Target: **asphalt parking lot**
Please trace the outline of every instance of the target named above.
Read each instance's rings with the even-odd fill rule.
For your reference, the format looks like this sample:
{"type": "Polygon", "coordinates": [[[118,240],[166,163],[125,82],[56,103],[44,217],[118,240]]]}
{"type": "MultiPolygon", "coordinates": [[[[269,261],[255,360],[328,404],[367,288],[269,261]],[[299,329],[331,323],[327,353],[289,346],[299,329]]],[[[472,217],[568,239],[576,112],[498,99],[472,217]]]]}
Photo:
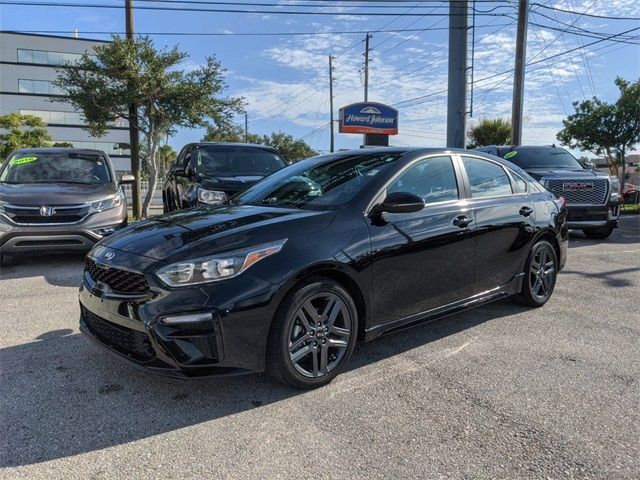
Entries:
{"type": "Polygon", "coordinates": [[[0,273],[0,317],[3,329],[0,344],[0,477],[5,478],[376,478],[639,478],[640,464],[640,215],[626,218],[608,241],[589,241],[580,233],[572,235],[568,262],[550,302],[542,309],[530,310],[505,301],[386,337],[360,347],[353,357],[350,370],[328,386],[308,393],[284,388],[263,375],[191,381],[170,380],[141,373],[89,343],[78,333],[77,287],[83,265],[83,256],[24,255],[11,257],[0,273]]]}

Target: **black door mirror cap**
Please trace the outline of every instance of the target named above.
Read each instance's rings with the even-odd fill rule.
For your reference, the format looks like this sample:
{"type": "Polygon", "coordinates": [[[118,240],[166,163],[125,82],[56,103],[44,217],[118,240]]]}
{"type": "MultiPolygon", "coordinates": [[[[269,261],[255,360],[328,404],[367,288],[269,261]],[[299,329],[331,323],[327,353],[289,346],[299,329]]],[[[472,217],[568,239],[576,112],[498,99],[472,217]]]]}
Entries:
{"type": "Polygon", "coordinates": [[[175,164],[170,167],[169,172],[171,174],[175,176],[182,177],[186,176],[185,167],[179,164],[175,164]]]}
{"type": "Polygon", "coordinates": [[[391,213],[413,213],[423,210],[425,205],[422,198],[414,194],[406,192],[395,192],[388,194],[384,201],[373,208],[372,213],[377,214],[386,212],[391,213]]]}

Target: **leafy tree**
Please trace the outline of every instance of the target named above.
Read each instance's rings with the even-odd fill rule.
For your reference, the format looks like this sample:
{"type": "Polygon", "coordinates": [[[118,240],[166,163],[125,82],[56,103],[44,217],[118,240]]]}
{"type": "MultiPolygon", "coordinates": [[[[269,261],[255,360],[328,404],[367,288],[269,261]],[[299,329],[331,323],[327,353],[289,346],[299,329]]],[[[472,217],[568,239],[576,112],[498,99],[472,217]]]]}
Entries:
{"type": "Polygon", "coordinates": [[[57,142],[53,143],[52,147],[68,148],[72,148],[74,147],[73,143],[69,142],[57,142]]]}
{"type": "Polygon", "coordinates": [[[149,189],[143,204],[143,215],[147,216],[150,203],[157,184],[159,171],[158,150],[162,137],[176,127],[190,128],[204,126],[211,121],[217,126],[229,124],[234,113],[242,109],[242,99],[219,96],[226,88],[223,76],[224,70],[214,57],[207,58],[205,64],[194,70],[186,71],[178,66],[188,56],[177,48],[157,50],[150,38],[125,39],[115,35],[110,43],[94,47],[94,57],[85,54],[78,63],[58,70],[57,85],[67,97],[61,101],[68,101],[83,112],[87,122],[87,130],[97,136],[103,135],[109,127],[109,123],[119,117],[129,119],[129,104],[138,105],[138,127],[144,137],[147,165],[149,173],[149,189]]]}
{"type": "Polygon", "coordinates": [[[468,132],[469,142],[468,148],[472,148],[489,145],[503,145],[509,143],[511,136],[511,126],[509,122],[499,118],[494,119],[483,119],[468,132]]]}
{"type": "Polygon", "coordinates": [[[13,151],[20,148],[37,147],[47,146],[51,139],[44,122],[41,118],[30,115],[21,115],[17,113],[11,113],[6,115],[0,116],[0,163],[13,151]]]}
{"type": "Polygon", "coordinates": [[[307,143],[302,140],[298,140],[288,134],[281,132],[274,132],[269,135],[260,135],[249,133],[247,135],[246,142],[244,130],[240,125],[233,124],[224,126],[220,128],[213,126],[208,126],[206,135],[204,136],[203,141],[212,142],[236,142],[259,144],[271,146],[279,152],[287,163],[294,163],[301,160],[318,154],[307,143]]]}
{"type": "Polygon", "coordinates": [[[158,147],[158,155],[160,171],[161,175],[164,176],[166,175],[168,171],[170,166],[175,160],[177,156],[177,153],[170,145],[166,144],[158,147]]]}
{"type": "Polygon", "coordinates": [[[620,98],[614,103],[604,102],[595,97],[593,99],[574,103],[575,113],[567,117],[563,122],[564,127],[557,135],[558,140],[564,145],[592,152],[599,155],[604,153],[609,162],[609,167],[612,174],[616,175],[620,174],[621,182],[624,182],[626,166],[626,153],[640,143],[640,80],[631,83],[619,77],[614,80],[620,91],[620,98]],[[622,165],[621,172],[618,171],[618,165],[622,165]]]}

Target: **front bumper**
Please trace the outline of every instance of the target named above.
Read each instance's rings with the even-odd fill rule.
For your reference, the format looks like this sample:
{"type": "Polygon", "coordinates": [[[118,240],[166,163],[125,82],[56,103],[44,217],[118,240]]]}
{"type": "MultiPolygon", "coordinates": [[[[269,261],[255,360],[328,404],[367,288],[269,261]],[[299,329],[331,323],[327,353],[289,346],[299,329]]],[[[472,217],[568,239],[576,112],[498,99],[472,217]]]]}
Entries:
{"type": "Polygon", "coordinates": [[[617,227],[619,215],[619,203],[610,203],[607,205],[568,205],[568,211],[567,226],[571,229],[582,229],[601,228],[610,226],[617,227]]]}
{"type": "MultiPolygon", "coordinates": [[[[274,313],[276,286],[247,275],[226,281],[192,288],[168,289],[155,281],[153,275],[145,274],[151,287],[147,295],[120,295],[101,291],[85,271],[79,294],[81,311],[80,329],[85,335],[116,355],[151,373],[180,378],[245,374],[264,370],[267,338],[274,313]],[[166,325],[161,322],[162,316],[189,313],[209,313],[213,319],[192,324],[166,325]]],[[[141,274],[150,260],[118,251],[119,266],[131,269],[133,262],[137,263],[137,269],[141,274]]]]}
{"type": "Polygon", "coordinates": [[[87,251],[107,234],[105,229],[114,231],[127,225],[127,214],[126,205],[121,207],[93,214],[81,223],[29,225],[13,223],[9,218],[0,215],[0,253],[17,253],[37,250],[58,251],[87,251]]]}

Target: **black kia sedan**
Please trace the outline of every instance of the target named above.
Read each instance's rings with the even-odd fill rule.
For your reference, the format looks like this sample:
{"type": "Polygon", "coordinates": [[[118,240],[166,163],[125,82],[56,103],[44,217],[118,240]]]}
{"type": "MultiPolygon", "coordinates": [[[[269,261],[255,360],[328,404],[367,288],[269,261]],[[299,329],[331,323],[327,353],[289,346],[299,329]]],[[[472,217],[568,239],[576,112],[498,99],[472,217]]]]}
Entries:
{"type": "Polygon", "coordinates": [[[179,377],[234,374],[267,370],[277,378],[301,389],[325,385],[346,368],[356,342],[513,295],[521,303],[535,308],[546,304],[553,292],[557,274],[565,263],[567,244],[566,211],[563,203],[515,165],[490,155],[460,150],[387,148],[344,152],[307,159],[276,172],[224,205],[191,209],[164,215],[133,225],[101,241],[88,255],[80,292],[81,330],[91,339],[148,371],[179,377]]]}

